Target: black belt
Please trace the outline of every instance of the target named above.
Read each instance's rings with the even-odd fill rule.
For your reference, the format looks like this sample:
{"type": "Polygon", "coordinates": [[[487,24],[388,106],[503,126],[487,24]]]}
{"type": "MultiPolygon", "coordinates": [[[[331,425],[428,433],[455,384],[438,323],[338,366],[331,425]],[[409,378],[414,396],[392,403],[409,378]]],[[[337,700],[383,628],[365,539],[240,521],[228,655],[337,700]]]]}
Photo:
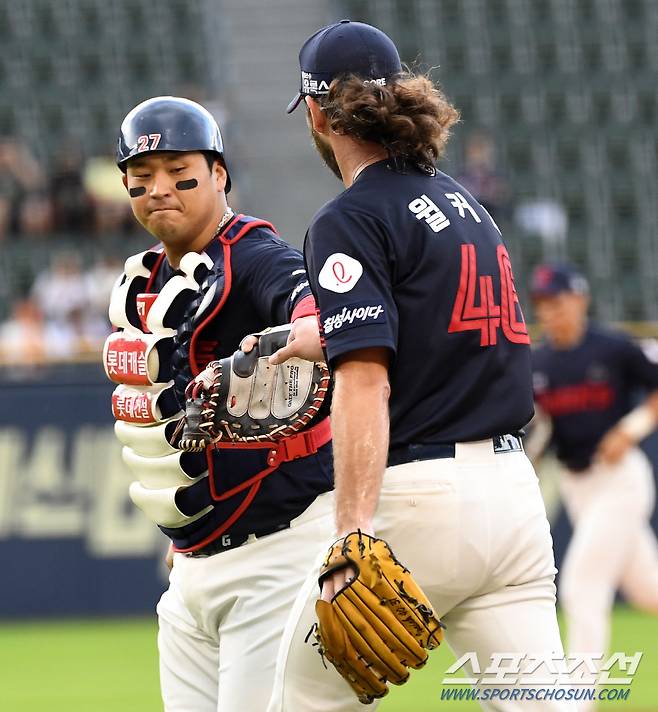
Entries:
{"type": "MultiPolygon", "coordinates": [[[[432,444],[410,444],[389,450],[387,466],[390,467],[411,462],[439,459],[455,458],[456,443],[434,443],[432,444]]],[[[520,436],[509,434],[491,437],[493,453],[497,454],[522,451],[522,444],[520,436]]]]}
{"type": "Polygon", "coordinates": [[[198,557],[207,557],[236,548],[243,545],[252,535],[257,539],[286,529],[290,527],[290,522],[287,522],[262,530],[247,534],[238,534],[226,533],[217,537],[217,538],[199,549],[191,551],[185,553],[186,556],[197,558],[198,557]]]}
{"type": "MultiPolygon", "coordinates": [[[[433,444],[413,444],[391,449],[388,456],[388,467],[412,462],[437,459],[455,458],[455,443],[435,443],[433,444]]],[[[195,557],[208,557],[241,546],[253,535],[256,539],[290,528],[290,521],[272,527],[247,534],[239,534],[225,533],[199,549],[185,553],[186,556],[195,557]]],[[[522,446],[520,437],[510,434],[491,437],[493,453],[500,453],[522,451],[522,446]]]]}

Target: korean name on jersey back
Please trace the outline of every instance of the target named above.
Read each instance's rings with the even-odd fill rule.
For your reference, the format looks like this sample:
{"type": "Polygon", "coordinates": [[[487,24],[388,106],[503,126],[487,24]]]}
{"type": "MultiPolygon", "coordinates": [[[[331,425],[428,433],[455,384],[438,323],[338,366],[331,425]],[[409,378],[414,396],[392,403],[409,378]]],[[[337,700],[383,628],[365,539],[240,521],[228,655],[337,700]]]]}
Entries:
{"type": "Polygon", "coordinates": [[[327,360],[333,367],[343,355],[362,349],[386,348],[390,355],[390,387],[391,446],[414,443],[470,441],[519,431],[533,415],[529,339],[509,259],[500,231],[484,208],[460,184],[438,170],[432,176],[409,165],[403,172],[390,162],[383,161],[366,167],[350,188],[319,210],[308,232],[305,248],[309,277],[325,332],[327,360]]]}

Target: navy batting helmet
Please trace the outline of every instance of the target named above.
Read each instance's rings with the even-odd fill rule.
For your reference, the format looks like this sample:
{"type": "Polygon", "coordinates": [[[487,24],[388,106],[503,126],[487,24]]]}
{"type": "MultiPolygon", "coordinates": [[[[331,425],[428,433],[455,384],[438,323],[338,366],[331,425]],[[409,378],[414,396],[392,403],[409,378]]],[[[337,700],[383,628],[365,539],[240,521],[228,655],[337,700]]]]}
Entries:
{"type": "Polygon", "coordinates": [[[225,194],[230,191],[231,183],[226,164],[222,136],[217,123],[211,114],[201,105],[188,99],[170,96],[162,96],[149,99],[139,104],[131,110],[122,122],[117,149],[117,164],[125,173],[127,161],[138,155],[163,151],[190,151],[213,152],[219,156],[227,172],[225,194]]]}

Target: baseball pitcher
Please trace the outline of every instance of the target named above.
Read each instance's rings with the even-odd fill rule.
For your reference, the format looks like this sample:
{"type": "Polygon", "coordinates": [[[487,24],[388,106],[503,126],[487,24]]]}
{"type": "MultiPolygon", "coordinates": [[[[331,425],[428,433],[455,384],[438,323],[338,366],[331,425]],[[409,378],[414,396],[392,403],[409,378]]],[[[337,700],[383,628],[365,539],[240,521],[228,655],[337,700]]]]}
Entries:
{"type": "MultiPolygon", "coordinates": [[[[510,258],[497,226],[483,207],[459,184],[435,167],[459,114],[428,78],[404,71],[394,43],[375,27],[346,20],[318,30],[300,51],[301,88],[287,110],[302,105],[318,152],[346,189],[315,214],[303,247],[310,281],[320,312],[324,353],[335,378],[332,411],[338,540],[311,576],[297,602],[283,638],[270,712],[347,712],[385,696],[391,683],[402,684],[444,637],[457,656],[468,655],[486,667],[496,653],[563,657],[556,617],[552,540],[535,473],[523,450],[520,431],[533,415],[529,338],[515,287],[510,258]],[[313,640],[318,656],[303,639],[315,622],[313,640]]],[[[523,698],[517,694],[480,698],[486,710],[569,710],[562,698],[523,698]]],[[[293,342],[279,356],[298,353],[293,342]]],[[[530,683],[547,674],[536,667],[530,683]]]]}

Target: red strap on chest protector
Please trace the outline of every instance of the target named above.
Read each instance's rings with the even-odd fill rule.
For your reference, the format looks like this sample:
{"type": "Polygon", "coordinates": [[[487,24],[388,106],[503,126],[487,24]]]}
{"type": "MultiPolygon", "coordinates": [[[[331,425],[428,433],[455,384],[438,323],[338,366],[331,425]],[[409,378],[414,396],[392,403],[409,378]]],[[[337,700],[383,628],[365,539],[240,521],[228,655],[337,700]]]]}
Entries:
{"type": "Polygon", "coordinates": [[[214,501],[223,501],[248,488],[245,497],[234,511],[213,533],[193,546],[182,549],[176,548],[175,550],[183,553],[197,550],[209,544],[228,530],[247,510],[260,488],[262,480],[277,469],[281,463],[314,454],[324,445],[331,440],[331,431],[330,420],[328,416],[315,426],[276,443],[224,444],[211,446],[206,449],[206,458],[208,466],[208,478],[211,495],[214,501]],[[213,447],[220,449],[269,449],[268,458],[268,467],[232,489],[219,495],[216,490],[212,454],[213,447]]]}

